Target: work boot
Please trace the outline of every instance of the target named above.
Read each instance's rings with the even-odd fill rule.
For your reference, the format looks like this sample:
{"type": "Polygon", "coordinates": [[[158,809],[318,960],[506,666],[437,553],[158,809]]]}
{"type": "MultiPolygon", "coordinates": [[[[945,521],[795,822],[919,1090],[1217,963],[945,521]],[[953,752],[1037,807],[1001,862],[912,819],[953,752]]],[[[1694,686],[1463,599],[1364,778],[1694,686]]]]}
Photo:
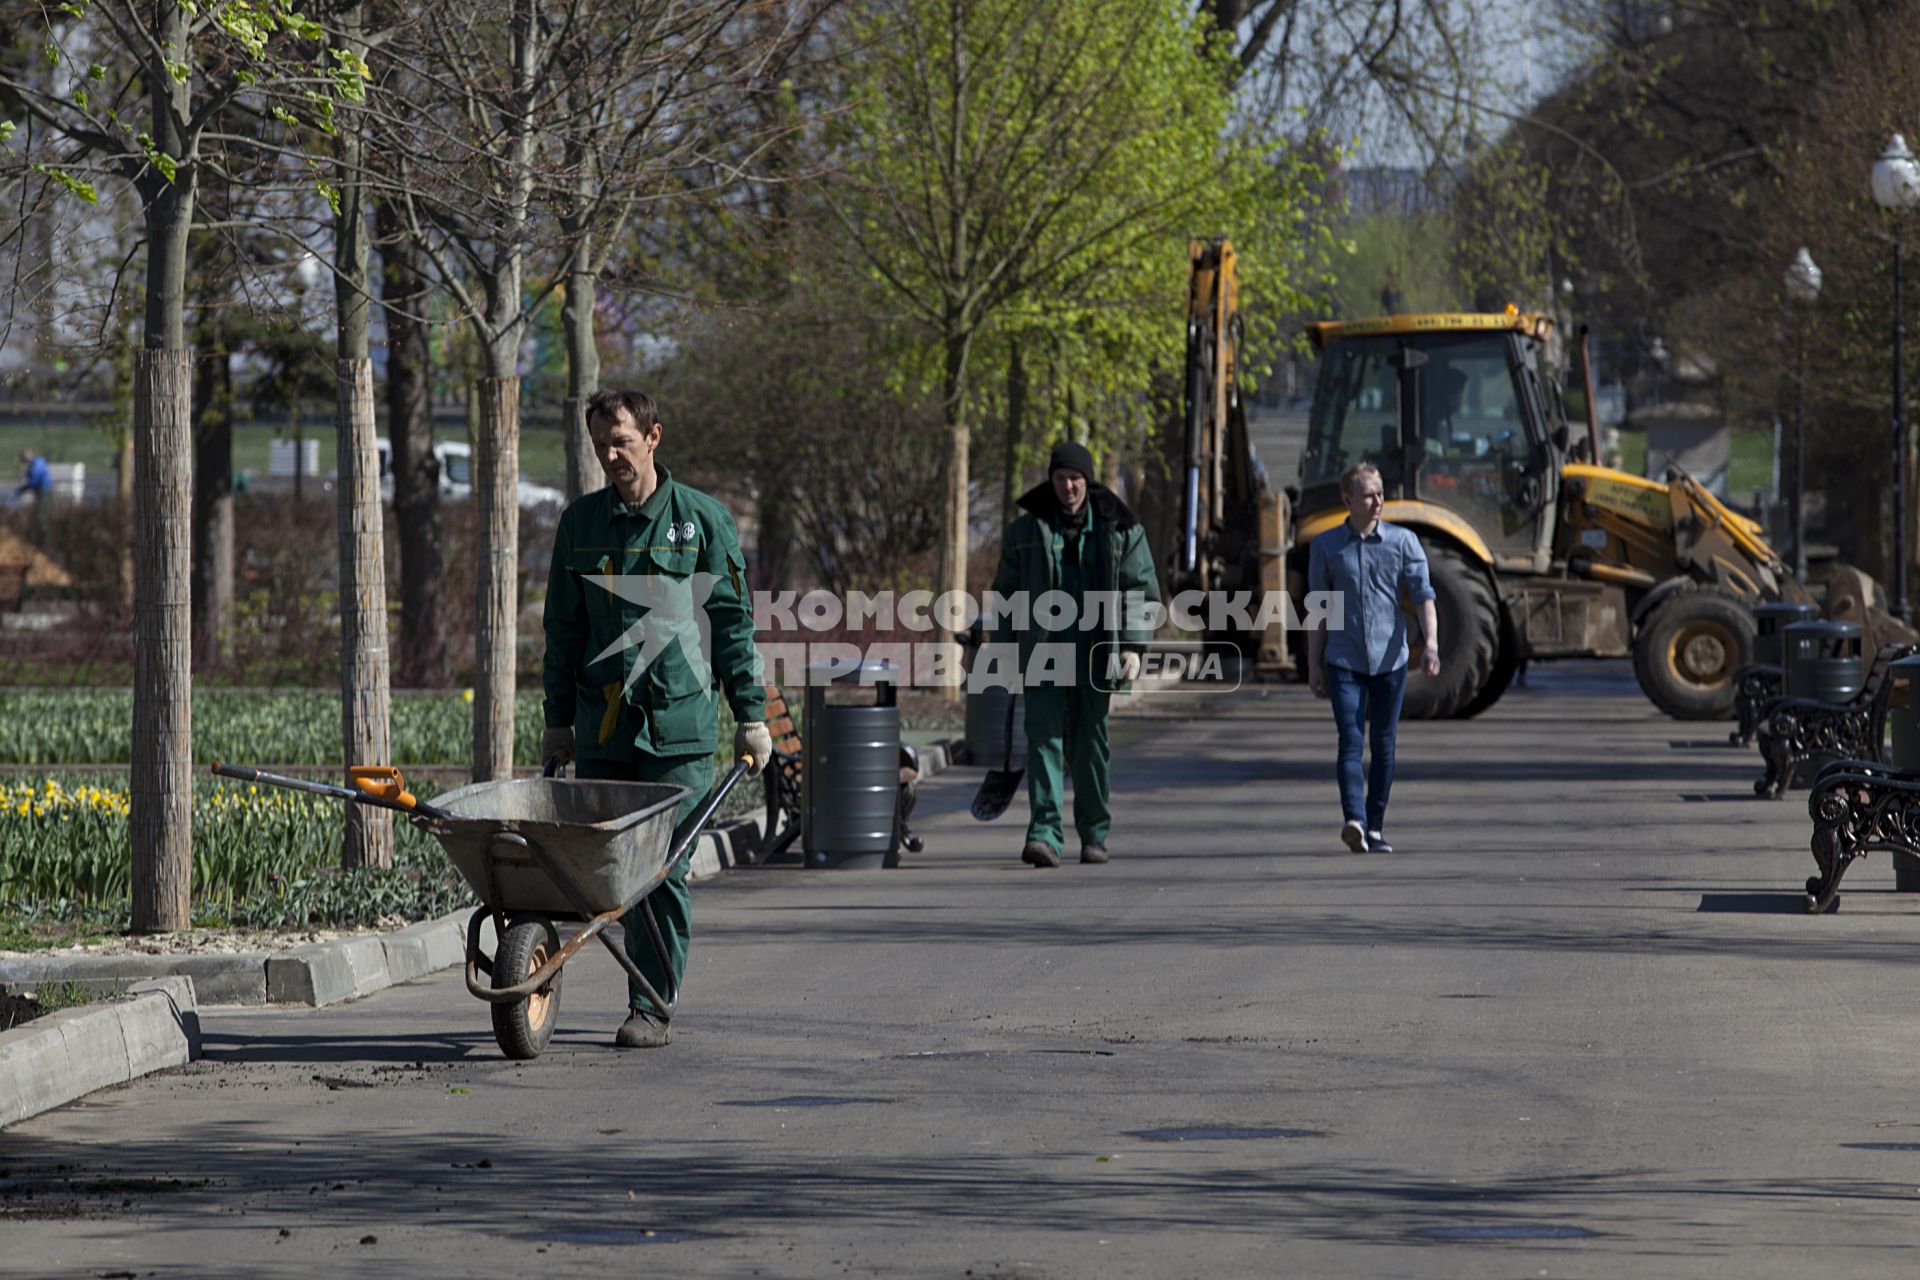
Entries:
{"type": "Polygon", "coordinates": [[[1378,831],[1369,831],[1366,836],[1368,851],[1390,854],[1394,852],[1393,846],[1389,843],[1382,833],[1378,831]]]}
{"type": "Polygon", "coordinates": [[[1022,851],[1022,861],[1037,868],[1056,868],[1061,865],[1057,852],[1042,840],[1028,840],[1022,851]]]}
{"type": "Polygon", "coordinates": [[[671,1042],[671,1031],[669,1023],[650,1014],[635,1009],[617,1031],[614,1041],[616,1048],[652,1048],[665,1046],[671,1042]]]}
{"type": "Polygon", "coordinates": [[[1342,828],[1341,837],[1346,846],[1353,852],[1362,853],[1368,850],[1366,833],[1362,824],[1356,820],[1348,820],[1342,828]]]}
{"type": "Polygon", "coordinates": [[[1090,842],[1082,845],[1080,856],[1081,864],[1106,864],[1109,860],[1109,853],[1103,842],[1090,842]]]}

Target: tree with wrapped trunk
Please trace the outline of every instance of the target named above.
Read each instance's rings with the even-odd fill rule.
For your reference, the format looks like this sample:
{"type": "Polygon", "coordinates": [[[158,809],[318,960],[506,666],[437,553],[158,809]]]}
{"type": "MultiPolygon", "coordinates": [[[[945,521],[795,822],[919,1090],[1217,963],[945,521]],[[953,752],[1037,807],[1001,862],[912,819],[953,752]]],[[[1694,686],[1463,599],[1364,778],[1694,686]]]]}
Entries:
{"type": "MultiPolygon", "coordinates": [[[[389,677],[383,523],[369,331],[370,296],[367,201],[363,178],[365,140],[361,92],[344,92],[338,138],[339,178],[334,226],[337,341],[338,520],[342,654],[343,743],[346,765],[390,763],[389,677]]],[[[342,849],[342,867],[390,867],[393,853],[392,821],[387,810],[349,803],[342,849]]],[[[366,5],[355,2],[337,16],[329,47],[343,65],[354,68],[366,66],[366,5]]]]}
{"type": "Polygon", "coordinates": [[[373,147],[383,154],[391,171],[381,182],[406,231],[421,244],[438,283],[454,297],[484,348],[485,373],[474,389],[479,411],[474,460],[474,493],[481,540],[477,582],[472,776],[476,782],[508,778],[512,770],[518,605],[519,351],[532,314],[523,290],[536,230],[533,203],[539,157],[538,111],[547,105],[545,89],[556,73],[552,31],[569,29],[581,4],[542,5],[539,0],[512,0],[503,23],[492,13],[462,22],[418,21],[394,31],[375,62],[405,80],[410,111],[379,118],[373,147]]]}
{"type": "Polygon", "coordinates": [[[186,0],[96,0],[91,6],[15,4],[0,10],[0,27],[44,29],[49,37],[38,49],[13,48],[0,58],[0,104],[33,120],[41,152],[24,160],[80,200],[97,201],[94,181],[106,176],[130,182],[141,202],[146,254],[144,335],[135,363],[135,675],[131,767],[132,927],[141,932],[184,929],[191,918],[190,528],[192,436],[192,353],[185,340],[186,254],[207,141],[230,105],[249,96],[261,111],[331,113],[333,81],[309,74],[303,52],[324,33],[284,0],[203,8],[186,0]],[[65,69],[56,87],[21,72],[20,58],[44,56],[65,69]],[[139,101],[142,111],[119,110],[139,101]]]}

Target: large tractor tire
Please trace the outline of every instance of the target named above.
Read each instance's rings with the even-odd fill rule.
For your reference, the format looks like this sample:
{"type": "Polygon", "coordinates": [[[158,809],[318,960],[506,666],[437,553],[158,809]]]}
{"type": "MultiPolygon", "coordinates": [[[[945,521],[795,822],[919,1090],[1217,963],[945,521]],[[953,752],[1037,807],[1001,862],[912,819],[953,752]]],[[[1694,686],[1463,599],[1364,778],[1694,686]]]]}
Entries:
{"type": "Polygon", "coordinates": [[[1429,678],[1419,671],[1420,631],[1417,609],[1409,611],[1409,638],[1413,645],[1402,715],[1411,719],[1443,719],[1472,714],[1481,708],[1474,705],[1493,676],[1501,647],[1501,619],[1493,584],[1483,572],[1452,547],[1423,540],[1434,590],[1442,656],[1440,676],[1429,678]]]}
{"type": "Polygon", "coordinates": [[[1657,605],[1645,620],[1633,646],[1634,669],[1640,685],[1651,701],[1669,716],[1684,720],[1730,719],[1734,714],[1736,689],[1735,672],[1752,661],[1755,627],[1751,611],[1737,599],[1714,588],[1681,589],[1657,605]]]}
{"type": "Polygon", "coordinates": [[[1471,718],[1480,714],[1497,702],[1510,686],[1520,666],[1519,645],[1509,626],[1503,626],[1498,651],[1490,675],[1480,691],[1469,704],[1456,713],[1456,718],[1471,718]]]}

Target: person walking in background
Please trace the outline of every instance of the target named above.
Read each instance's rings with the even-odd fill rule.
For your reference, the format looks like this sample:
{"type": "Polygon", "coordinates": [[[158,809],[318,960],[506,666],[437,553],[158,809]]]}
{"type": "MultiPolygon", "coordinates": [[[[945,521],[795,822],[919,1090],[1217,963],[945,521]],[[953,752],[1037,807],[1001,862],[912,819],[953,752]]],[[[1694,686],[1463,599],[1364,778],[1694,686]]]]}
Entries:
{"type": "Polygon", "coordinates": [[[1330,699],[1338,732],[1337,778],[1343,815],[1342,840],[1352,852],[1393,852],[1385,834],[1385,819],[1395,766],[1395,743],[1410,654],[1401,595],[1419,608],[1423,637],[1421,668],[1429,678],[1437,676],[1441,665],[1435,598],[1425,552],[1413,532],[1380,520],[1384,499],[1380,472],[1369,463],[1350,466],[1338,481],[1348,520],[1314,538],[1310,550],[1308,591],[1337,592],[1342,602],[1342,629],[1313,628],[1308,637],[1309,687],[1316,697],[1330,699]],[[1363,772],[1363,745],[1371,754],[1371,767],[1363,772]]]}
{"type": "Polygon", "coordinates": [[[1137,678],[1151,632],[1126,629],[1126,603],[1143,604],[1160,598],[1144,530],[1120,497],[1097,482],[1094,459],[1084,446],[1067,440],[1052,448],[1048,479],[1018,499],[1022,514],[1007,528],[992,591],[1006,598],[1025,592],[1030,602],[1053,590],[1067,594],[1076,604],[1075,617],[1058,631],[1046,631],[1037,618],[1017,636],[1025,702],[1030,818],[1021,860],[1037,868],[1058,868],[1064,840],[1062,804],[1064,778],[1071,773],[1074,790],[1073,816],[1083,864],[1108,863],[1106,840],[1110,830],[1108,713],[1111,694],[1137,678]],[[1071,653],[1071,669],[1034,681],[1034,648],[1049,643],[1071,653]],[[1107,625],[1096,629],[1084,626],[1091,594],[1121,605],[1119,619],[1107,612],[1107,625]]]}
{"type": "MultiPolygon", "coordinates": [[[[736,722],[734,755],[751,755],[753,775],[765,768],[772,750],[742,555],[733,518],[716,499],[676,480],[654,457],[664,431],[654,401],[642,392],[601,390],[588,401],[585,420],[608,485],[572,502],[557,527],[545,605],[544,713],[541,758],[574,762],[576,778],[673,784],[686,789],[674,822],[686,822],[712,786],[717,720],[715,690],[725,693],[736,722]],[[692,612],[703,608],[711,627],[711,666],[702,654],[692,612]]],[[[664,883],[623,917],[627,954],[657,993],[678,992],[686,966],[692,928],[685,859],[680,859],[664,883]],[[650,912],[669,952],[665,968],[647,936],[642,911],[650,912]]],[[[652,1048],[669,1043],[672,1009],[657,1006],[639,983],[629,980],[629,1015],[615,1035],[617,1048],[652,1048]]]]}
{"type": "Polygon", "coordinates": [[[51,475],[47,459],[24,448],[19,456],[24,468],[23,482],[16,488],[16,497],[30,494],[34,507],[31,541],[37,546],[43,544],[46,518],[46,508],[51,488],[51,475]]]}

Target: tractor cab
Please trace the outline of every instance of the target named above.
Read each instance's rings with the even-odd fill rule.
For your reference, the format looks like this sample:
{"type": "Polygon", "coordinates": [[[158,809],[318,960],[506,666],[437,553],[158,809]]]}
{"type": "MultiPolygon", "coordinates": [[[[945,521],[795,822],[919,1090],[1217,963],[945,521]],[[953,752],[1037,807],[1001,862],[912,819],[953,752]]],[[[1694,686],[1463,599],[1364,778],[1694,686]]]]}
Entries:
{"type": "Polygon", "coordinates": [[[1546,341],[1553,323],[1545,316],[1511,312],[1495,315],[1427,315],[1311,324],[1306,329],[1321,358],[1299,483],[1298,517],[1304,526],[1319,512],[1339,509],[1338,478],[1350,465],[1365,461],[1379,469],[1388,501],[1416,502],[1443,509],[1471,528],[1495,562],[1541,564],[1552,546],[1555,505],[1569,438],[1557,384],[1547,368],[1546,341]]]}

